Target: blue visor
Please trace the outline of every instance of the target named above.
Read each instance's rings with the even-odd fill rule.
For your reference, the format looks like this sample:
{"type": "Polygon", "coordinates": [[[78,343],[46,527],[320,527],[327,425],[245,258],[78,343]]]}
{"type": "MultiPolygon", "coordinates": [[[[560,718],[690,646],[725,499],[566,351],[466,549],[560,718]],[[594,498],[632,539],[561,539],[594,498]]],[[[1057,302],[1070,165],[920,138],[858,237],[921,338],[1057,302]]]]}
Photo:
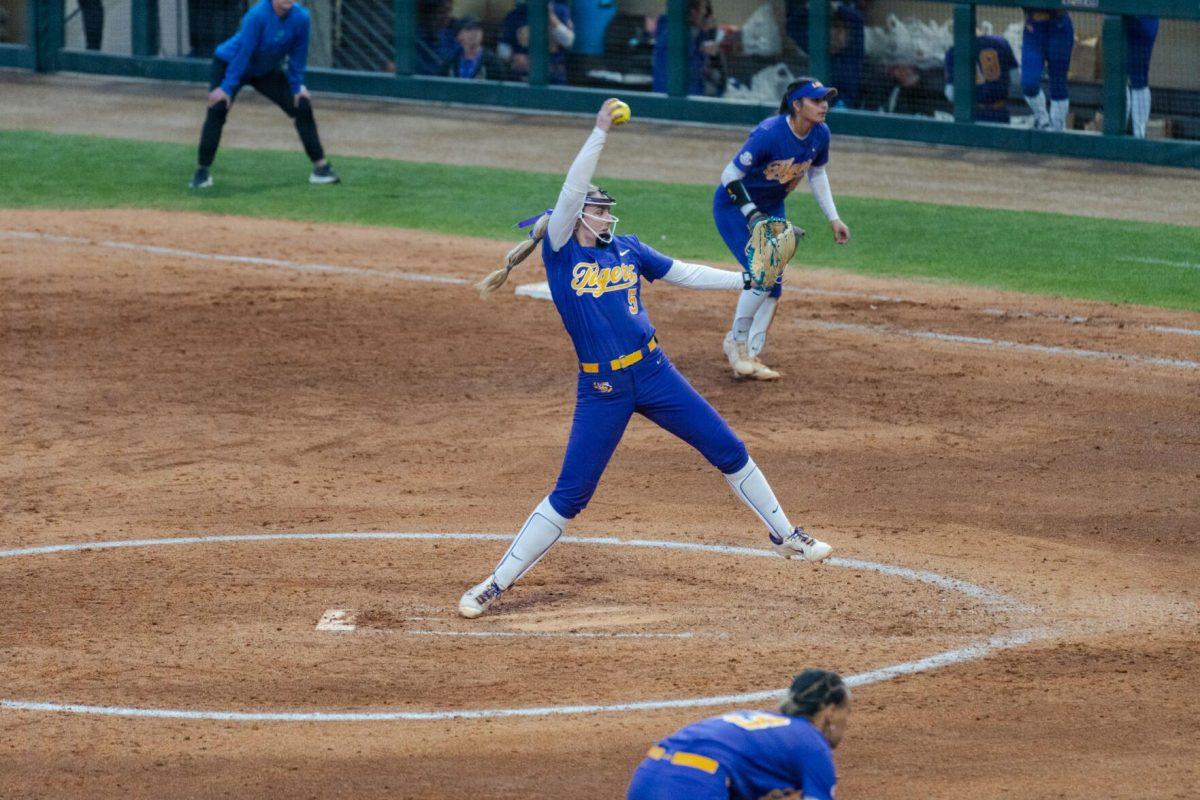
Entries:
{"type": "Polygon", "coordinates": [[[792,91],[788,96],[788,105],[803,98],[807,98],[815,100],[831,100],[837,96],[837,89],[825,86],[818,81],[810,81],[801,85],[792,91]]]}

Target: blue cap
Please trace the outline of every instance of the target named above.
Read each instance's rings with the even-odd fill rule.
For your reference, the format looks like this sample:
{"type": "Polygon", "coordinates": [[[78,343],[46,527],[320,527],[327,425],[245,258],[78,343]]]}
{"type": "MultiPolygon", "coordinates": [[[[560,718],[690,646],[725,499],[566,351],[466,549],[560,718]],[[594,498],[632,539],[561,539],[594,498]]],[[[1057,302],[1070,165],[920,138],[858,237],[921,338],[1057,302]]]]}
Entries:
{"type": "Polygon", "coordinates": [[[802,98],[807,98],[815,100],[831,100],[836,97],[838,93],[837,89],[829,87],[825,87],[821,82],[813,80],[802,84],[792,91],[788,96],[788,106],[802,98]]]}

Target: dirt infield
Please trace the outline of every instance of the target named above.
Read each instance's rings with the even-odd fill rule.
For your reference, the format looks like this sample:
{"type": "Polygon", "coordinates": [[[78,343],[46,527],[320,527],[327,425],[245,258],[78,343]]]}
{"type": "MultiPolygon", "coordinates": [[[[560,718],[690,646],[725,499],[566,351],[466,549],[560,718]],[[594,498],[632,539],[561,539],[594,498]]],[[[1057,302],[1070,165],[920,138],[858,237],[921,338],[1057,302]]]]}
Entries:
{"type": "MultiPolygon", "coordinates": [[[[0,641],[0,699],[194,712],[379,713],[616,704],[750,692],[781,686],[795,669],[814,663],[854,675],[1024,631],[1033,641],[974,660],[860,687],[849,736],[839,752],[840,798],[1188,798],[1200,795],[1200,644],[1196,639],[1200,477],[1198,315],[794,270],[768,356],[787,376],[773,385],[732,383],[719,348],[733,297],[655,285],[645,295],[666,352],[743,436],[791,514],[835,544],[841,557],[938,573],[1003,595],[993,600],[852,565],[817,567],[727,553],[562,542],[489,616],[470,624],[454,615],[458,594],[492,567],[503,541],[458,539],[320,539],[209,543],[0,557],[0,594],[7,605],[0,641]],[[319,617],[333,607],[358,611],[354,633],[315,631],[319,617]]],[[[550,304],[505,292],[485,305],[463,284],[431,283],[445,236],[342,226],[257,221],[147,212],[3,212],[1,239],[4,548],[223,534],[373,532],[510,534],[553,482],[568,429],[575,371],[571,347],[550,304]],[[140,249],[148,245],[206,252],[219,239],[221,254],[279,259],[269,267],[140,249]],[[311,272],[287,264],[355,267],[359,273],[311,272]]],[[[506,718],[296,722],[130,717],[14,709],[0,706],[0,797],[617,798],[648,744],[712,708],[674,708],[506,718]]],[[[569,534],[762,548],[765,532],[698,455],[644,421],[634,421],[592,503],[569,534]]],[[[449,278],[474,279],[495,265],[504,244],[462,239],[449,278]]]]}

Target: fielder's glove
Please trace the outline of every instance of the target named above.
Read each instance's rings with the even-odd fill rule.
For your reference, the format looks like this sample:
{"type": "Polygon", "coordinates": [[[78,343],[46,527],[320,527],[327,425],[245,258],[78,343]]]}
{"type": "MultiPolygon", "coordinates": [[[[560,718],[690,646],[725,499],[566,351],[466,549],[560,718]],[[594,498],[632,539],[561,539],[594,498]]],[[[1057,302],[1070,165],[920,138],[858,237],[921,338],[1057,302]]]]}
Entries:
{"type": "Polygon", "coordinates": [[[751,290],[760,294],[770,290],[782,280],[783,271],[794,255],[799,241],[805,235],[804,231],[781,217],[762,217],[757,219],[751,218],[750,238],[746,247],[748,267],[747,272],[751,290]]]}

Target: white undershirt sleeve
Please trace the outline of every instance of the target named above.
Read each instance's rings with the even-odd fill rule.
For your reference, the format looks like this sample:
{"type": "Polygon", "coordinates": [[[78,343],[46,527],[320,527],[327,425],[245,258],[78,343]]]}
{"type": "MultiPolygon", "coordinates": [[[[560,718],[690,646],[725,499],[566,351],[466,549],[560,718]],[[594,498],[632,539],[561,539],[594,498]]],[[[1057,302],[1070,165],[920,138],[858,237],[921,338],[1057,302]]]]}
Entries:
{"type": "Polygon", "coordinates": [[[552,249],[556,252],[565,245],[573,233],[601,152],[606,141],[607,132],[595,127],[579,152],[569,170],[550,218],[547,233],[552,249]]]}
{"type": "Polygon", "coordinates": [[[694,289],[742,289],[744,285],[743,273],[674,260],[670,268],[662,279],[668,283],[694,289]]]}
{"type": "Polygon", "coordinates": [[[721,183],[726,186],[731,182],[736,180],[740,180],[744,178],[746,173],[739,168],[736,164],[730,161],[725,167],[720,177],[721,183]]]}
{"type": "Polygon", "coordinates": [[[808,179],[812,193],[822,211],[829,221],[840,219],[833,199],[828,177],[824,167],[810,167],[808,171],[808,179]]]}

